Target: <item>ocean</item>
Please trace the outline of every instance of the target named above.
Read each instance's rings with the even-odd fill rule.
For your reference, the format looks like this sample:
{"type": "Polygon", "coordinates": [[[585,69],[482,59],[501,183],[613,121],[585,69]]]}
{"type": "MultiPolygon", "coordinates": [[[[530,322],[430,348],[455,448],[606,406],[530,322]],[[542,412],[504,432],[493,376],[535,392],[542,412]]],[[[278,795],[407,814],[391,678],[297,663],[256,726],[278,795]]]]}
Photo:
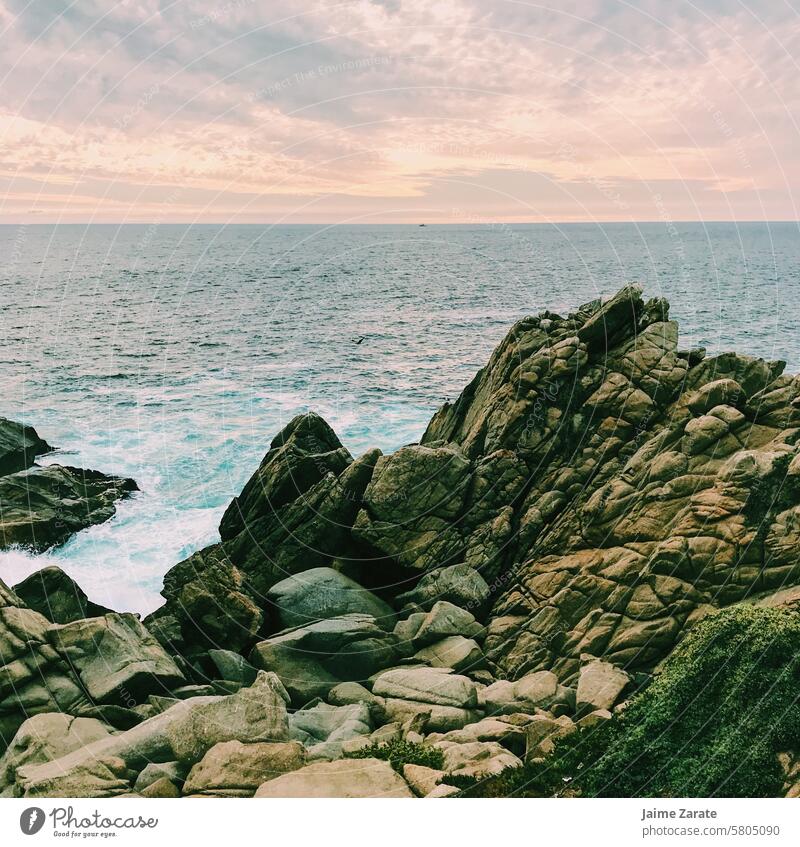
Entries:
{"type": "Polygon", "coordinates": [[[800,239],[797,223],[691,224],[660,222],[643,224],[357,226],[173,225],[0,225],[0,415],[32,424],[59,452],[42,459],[135,477],[142,491],[119,505],[115,519],[84,531],[59,548],[37,556],[18,549],[0,553],[0,578],[11,585],[46,564],[58,564],[80,583],[93,601],[118,609],[146,613],[160,605],[161,578],[171,565],[214,540],[223,509],[256,468],[273,437],[293,415],[311,408],[324,416],[354,455],[374,445],[388,452],[419,438],[437,406],[456,397],[517,318],[546,309],[563,313],[636,280],[649,296],[666,296],[681,327],[681,345],[785,359],[791,372],[800,369],[800,239]]]}

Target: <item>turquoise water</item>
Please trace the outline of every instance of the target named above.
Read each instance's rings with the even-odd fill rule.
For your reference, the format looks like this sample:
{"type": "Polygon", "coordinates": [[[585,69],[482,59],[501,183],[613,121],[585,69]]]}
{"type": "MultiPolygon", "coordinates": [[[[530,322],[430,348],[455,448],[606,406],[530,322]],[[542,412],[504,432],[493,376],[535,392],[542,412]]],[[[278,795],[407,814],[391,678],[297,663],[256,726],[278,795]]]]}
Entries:
{"type": "Polygon", "coordinates": [[[376,445],[387,451],[419,438],[429,417],[445,399],[454,399],[516,319],[544,308],[564,312],[633,280],[643,283],[648,295],[668,296],[682,330],[682,343],[786,359],[791,370],[800,370],[800,241],[797,224],[657,224],[320,227],[316,226],[0,226],[0,414],[32,424],[61,452],[47,459],[135,477],[143,491],[120,506],[114,520],[80,533],[62,548],[38,557],[17,550],[0,554],[0,577],[12,583],[52,561],[74,576],[97,603],[146,613],[157,606],[162,575],[173,563],[213,540],[221,512],[256,467],[276,431],[298,412],[312,408],[326,417],[352,453],[376,445]]]}

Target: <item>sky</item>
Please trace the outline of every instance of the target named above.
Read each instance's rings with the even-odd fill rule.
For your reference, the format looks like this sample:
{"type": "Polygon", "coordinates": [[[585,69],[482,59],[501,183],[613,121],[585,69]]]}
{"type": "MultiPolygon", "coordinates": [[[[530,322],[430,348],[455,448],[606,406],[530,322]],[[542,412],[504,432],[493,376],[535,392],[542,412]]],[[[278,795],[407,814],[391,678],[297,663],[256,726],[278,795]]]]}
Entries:
{"type": "Polygon", "coordinates": [[[264,0],[0,0],[0,223],[68,222],[461,223],[579,221],[796,220],[800,162],[800,0],[729,0],[626,2],[586,0],[548,4],[506,0],[358,0],[342,3],[264,0]]]}

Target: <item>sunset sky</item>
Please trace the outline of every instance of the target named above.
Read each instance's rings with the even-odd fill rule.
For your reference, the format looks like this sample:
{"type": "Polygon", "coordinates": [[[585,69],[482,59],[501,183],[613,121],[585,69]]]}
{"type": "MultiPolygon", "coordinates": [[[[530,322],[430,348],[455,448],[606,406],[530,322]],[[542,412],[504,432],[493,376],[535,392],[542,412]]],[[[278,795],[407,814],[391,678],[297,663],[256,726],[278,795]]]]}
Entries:
{"type": "Polygon", "coordinates": [[[796,194],[800,178],[800,4],[794,0],[616,2],[595,0],[548,4],[505,0],[363,0],[342,3],[262,0],[104,0],[0,0],[0,222],[351,222],[355,223],[616,220],[797,220],[796,194]]]}

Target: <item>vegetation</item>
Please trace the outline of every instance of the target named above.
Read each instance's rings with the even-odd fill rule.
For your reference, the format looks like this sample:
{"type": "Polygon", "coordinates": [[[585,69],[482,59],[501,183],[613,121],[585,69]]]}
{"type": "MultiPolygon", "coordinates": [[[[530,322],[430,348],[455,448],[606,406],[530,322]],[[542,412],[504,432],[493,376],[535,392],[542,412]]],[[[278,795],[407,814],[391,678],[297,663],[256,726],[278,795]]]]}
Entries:
{"type": "Polygon", "coordinates": [[[376,758],[389,761],[394,770],[402,771],[402,765],[409,764],[420,765],[435,769],[441,769],[443,765],[443,752],[437,748],[422,744],[409,742],[401,739],[394,739],[388,742],[378,742],[349,754],[348,758],[376,758]]]}
{"type": "Polygon", "coordinates": [[[742,604],[710,616],[695,627],[670,657],[651,685],[633,698],[622,714],[602,725],[579,731],[557,742],[554,754],[545,763],[528,765],[487,780],[458,780],[465,796],[551,796],[569,788],[587,796],[729,796],[756,797],[781,795],[783,777],[776,753],[796,748],[800,737],[800,614],[742,604]]]}

